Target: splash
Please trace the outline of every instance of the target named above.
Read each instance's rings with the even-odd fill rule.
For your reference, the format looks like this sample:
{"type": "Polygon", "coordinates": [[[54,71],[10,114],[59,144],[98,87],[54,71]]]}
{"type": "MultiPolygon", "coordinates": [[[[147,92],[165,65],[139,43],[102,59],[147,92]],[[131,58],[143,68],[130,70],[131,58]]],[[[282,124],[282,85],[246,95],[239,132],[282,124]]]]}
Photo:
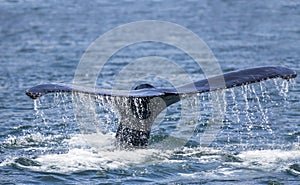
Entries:
{"type": "MultiPolygon", "coordinates": [[[[25,151],[29,152],[29,157],[13,157],[4,161],[0,165],[8,165],[13,163],[32,170],[50,172],[70,173],[87,170],[104,170],[136,167],[141,166],[158,165],[164,163],[180,163],[191,160],[203,164],[216,165],[210,161],[218,161],[222,164],[227,161],[234,160],[233,166],[240,165],[251,168],[253,163],[264,163],[259,159],[255,159],[262,152],[267,156],[271,155],[272,151],[279,155],[271,161],[266,161],[266,169],[273,169],[274,161],[281,160],[284,155],[300,155],[295,151],[295,145],[293,141],[287,142],[284,135],[278,135],[277,129],[281,129],[272,115],[277,113],[280,109],[279,102],[287,101],[289,89],[289,83],[277,79],[250,85],[224,90],[223,102],[227,103],[219,105],[219,110],[225,112],[225,120],[219,120],[219,125],[213,125],[222,128],[209,148],[205,147],[199,147],[200,139],[210,123],[210,114],[214,105],[211,100],[215,100],[214,92],[200,94],[186,99],[189,103],[191,110],[198,109],[201,114],[196,121],[192,110],[188,113],[185,121],[176,126],[176,122],[180,116],[181,109],[188,108],[174,105],[167,108],[165,117],[160,118],[154,126],[150,146],[146,149],[120,149],[115,144],[115,133],[119,123],[118,112],[112,108],[111,99],[104,97],[97,97],[83,96],[76,94],[68,95],[61,93],[54,94],[53,97],[42,97],[34,101],[34,109],[36,113],[36,117],[29,131],[25,132],[23,136],[9,136],[4,143],[6,147],[26,148],[25,151]],[[77,124],[74,114],[74,105],[81,106],[80,102],[89,103],[91,109],[89,113],[82,112],[81,116],[92,126],[89,132],[82,133],[80,126],[86,126],[77,124]],[[188,148],[177,147],[188,141],[188,148]],[[195,98],[202,103],[200,107],[194,103],[195,98]],[[294,149],[286,152],[282,149],[288,150],[292,145],[294,149]],[[232,153],[239,153],[236,155],[227,157],[232,153]],[[74,99],[79,104],[73,104],[74,99]]],[[[219,170],[218,173],[229,176],[240,173],[223,168],[223,172],[219,170]]],[[[120,103],[127,104],[123,99],[115,99],[120,103]]],[[[297,158],[289,158],[285,160],[297,160],[297,158]]],[[[291,170],[288,165],[284,164],[286,169],[291,170]]],[[[297,166],[291,164],[294,171],[297,166]]],[[[286,102],[284,106],[289,107],[286,102]]],[[[210,173],[216,175],[215,171],[210,173]]]]}
{"type": "Polygon", "coordinates": [[[30,168],[37,171],[57,172],[66,173],[82,171],[89,170],[100,170],[117,169],[121,168],[125,169],[134,166],[151,164],[155,163],[154,158],[162,158],[165,154],[160,156],[160,151],[153,149],[122,150],[115,149],[112,144],[114,136],[112,135],[90,134],[83,135],[81,134],[72,136],[70,139],[63,141],[68,143],[69,150],[65,153],[59,154],[52,154],[42,155],[33,160],[39,164],[39,166],[35,166],[30,168]],[[91,142],[91,138],[93,138],[93,142],[91,142]]]}

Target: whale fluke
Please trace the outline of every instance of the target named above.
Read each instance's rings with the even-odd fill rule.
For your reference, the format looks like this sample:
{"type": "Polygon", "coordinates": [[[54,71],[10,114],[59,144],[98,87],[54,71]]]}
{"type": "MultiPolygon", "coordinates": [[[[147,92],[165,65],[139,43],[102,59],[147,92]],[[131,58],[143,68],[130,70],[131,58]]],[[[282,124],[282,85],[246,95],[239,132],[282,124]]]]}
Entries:
{"type": "Polygon", "coordinates": [[[121,115],[121,120],[116,135],[117,140],[121,143],[136,147],[142,147],[147,145],[151,130],[152,123],[159,113],[168,106],[179,101],[180,101],[180,95],[200,93],[236,87],[258,82],[274,78],[281,78],[287,80],[297,77],[297,72],[286,67],[276,66],[268,66],[266,67],[262,67],[252,68],[231,72],[201,80],[175,88],[156,88],[149,84],[142,84],[130,91],[93,88],[74,84],[58,83],[50,83],[37,85],[26,90],[26,93],[30,98],[35,99],[46,94],[60,92],[71,93],[76,92],[99,96],[118,97],[124,97],[129,102],[132,113],[130,117],[128,117],[128,107],[123,107],[119,104],[115,105],[121,115]]]}

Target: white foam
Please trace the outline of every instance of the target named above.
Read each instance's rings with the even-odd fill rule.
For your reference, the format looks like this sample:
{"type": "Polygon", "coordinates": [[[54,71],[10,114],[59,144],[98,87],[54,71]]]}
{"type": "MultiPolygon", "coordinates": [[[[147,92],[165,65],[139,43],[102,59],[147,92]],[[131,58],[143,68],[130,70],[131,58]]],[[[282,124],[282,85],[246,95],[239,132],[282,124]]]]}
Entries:
{"type": "Polygon", "coordinates": [[[53,171],[58,172],[62,172],[66,173],[71,172],[87,170],[115,169],[122,168],[127,168],[133,165],[140,165],[151,162],[150,157],[156,152],[153,150],[142,150],[128,151],[124,150],[106,151],[99,151],[84,149],[70,149],[67,153],[61,154],[49,154],[40,156],[35,159],[41,166],[35,167],[37,166],[31,167],[34,169],[40,171],[44,171],[51,172],[53,171]]]}
{"type": "MultiPolygon", "coordinates": [[[[206,169],[202,171],[193,172],[189,173],[178,173],[179,176],[189,179],[194,178],[214,179],[231,180],[238,180],[256,178],[263,177],[267,174],[274,173],[279,173],[285,171],[289,169],[290,164],[298,163],[300,160],[300,150],[292,150],[288,151],[280,150],[256,150],[252,151],[244,151],[234,157],[240,158],[240,161],[230,162],[224,162],[221,157],[222,154],[218,155],[206,155],[199,158],[199,163],[214,162],[220,162],[220,166],[217,168],[206,169]]],[[[293,173],[298,174],[295,170],[293,173]]],[[[214,151],[213,154],[218,151],[214,151]]]]}
{"type": "MultiPolygon", "coordinates": [[[[224,161],[222,151],[203,147],[195,148],[171,149],[153,148],[129,150],[119,149],[114,145],[115,137],[113,133],[103,135],[98,133],[96,134],[77,134],[71,135],[69,139],[65,139],[62,143],[68,150],[62,153],[54,153],[42,154],[31,160],[40,165],[32,166],[21,166],[28,169],[39,171],[61,173],[69,173],[88,170],[119,169],[123,169],[140,166],[146,166],[159,163],[179,163],[191,161],[203,164],[216,164],[220,163],[221,167],[224,163],[226,166],[206,171],[191,173],[179,173],[180,176],[188,178],[196,177],[200,175],[209,179],[222,177],[230,179],[239,176],[245,172],[249,173],[255,176],[259,175],[260,171],[270,172],[271,171],[281,171],[286,170],[293,161],[297,162],[300,161],[300,151],[298,146],[289,151],[281,150],[264,150],[244,151],[234,156],[241,160],[237,162],[228,162],[224,161]],[[180,156],[180,159],[172,157],[173,155],[180,156]]],[[[18,137],[10,136],[4,143],[15,146],[26,146],[50,140],[55,136],[46,136],[36,133],[18,137]]],[[[18,157],[11,157],[1,162],[0,166],[5,166],[14,163],[18,157]]],[[[35,145],[37,151],[44,149],[35,145]]],[[[33,150],[33,147],[27,147],[27,149],[33,150]]]]}
{"type": "MultiPolygon", "coordinates": [[[[8,136],[3,143],[3,144],[16,147],[21,147],[33,145],[37,145],[38,144],[46,141],[49,142],[54,139],[55,136],[45,136],[38,132],[37,133],[33,133],[21,136],[17,136],[11,135],[8,136]]],[[[59,137],[58,135],[57,137],[59,137]]]]}
{"type": "Polygon", "coordinates": [[[250,168],[255,169],[262,169],[270,171],[276,170],[282,170],[287,167],[287,163],[290,161],[299,161],[300,159],[300,150],[292,150],[288,151],[282,150],[257,150],[253,151],[246,151],[242,152],[238,155],[244,162],[239,164],[239,165],[250,168]]]}
{"type": "Polygon", "coordinates": [[[145,149],[123,150],[117,149],[113,144],[114,135],[105,134],[107,135],[103,135],[99,134],[92,134],[86,135],[78,134],[73,136],[69,139],[64,141],[69,144],[69,149],[66,153],[58,154],[51,154],[41,155],[37,157],[34,161],[38,162],[41,166],[35,166],[29,167],[33,170],[51,172],[56,172],[69,173],[78,171],[89,170],[114,169],[123,168],[127,168],[131,166],[135,166],[151,164],[155,163],[156,161],[160,161],[166,157],[167,157],[165,151],[163,154],[160,150],[154,149],[145,149]]]}

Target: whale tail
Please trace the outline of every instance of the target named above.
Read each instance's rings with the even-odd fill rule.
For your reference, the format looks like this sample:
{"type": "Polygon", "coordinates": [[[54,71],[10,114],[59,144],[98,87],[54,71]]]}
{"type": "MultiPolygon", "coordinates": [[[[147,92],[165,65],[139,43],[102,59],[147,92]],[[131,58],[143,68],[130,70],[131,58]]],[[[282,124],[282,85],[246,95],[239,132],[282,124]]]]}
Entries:
{"type": "Polygon", "coordinates": [[[30,98],[35,99],[49,93],[62,92],[69,93],[78,92],[97,96],[116,97],[123,97],[128,102],[129,108],[121,105],[116,102],[112,104],[117,108],[120,113],[121,117],[119,126],[117,130],[116,137],[119,143],[135,147],[142,147],[147,146],[150,135],[152,125],[155,119],[162,110],[174,103],[180,101],[181,95],[190,94],[201,93],[240,86],[258,82],[274,78],[280,78],[288,80],[296,77],[297,75],[295,71],[285,67],[273,66],[267,67],[260,67],[241,70],[227,73],[198,81],[175,88],[156,88],[149,84],[142,84],[138,86],[130,92],[120,90],[118,91],[113,91],[105,89],[93,88],[89,88],[74,84],[52,83],[37,85],[26,90],[26,93],[30,98]]]}

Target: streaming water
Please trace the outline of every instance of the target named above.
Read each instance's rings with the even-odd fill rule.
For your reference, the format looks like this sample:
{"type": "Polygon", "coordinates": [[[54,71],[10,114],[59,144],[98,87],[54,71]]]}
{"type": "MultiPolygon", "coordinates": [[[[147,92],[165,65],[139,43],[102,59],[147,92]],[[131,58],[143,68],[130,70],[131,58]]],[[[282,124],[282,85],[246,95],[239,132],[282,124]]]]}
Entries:
{"type": "MultiPolygon", "coordinates": [[[[103,97],[94,97],[78,94],[69,95],[62,93],[51,95],[34,100],[34,109],[36,113],[35,121],[39,123],[38,130],[21,137],[9,137],[5,143],[16,147],[27,145],[33,146],[29,149],[40,154],[34,159],[29,159],[25,164],[21,163],[23,167],[38,171],[67,173],[85,170],[98,170],[126,168],[138,165],[146,166],[160,164],[166,162],[174,162],[174,155],[181,150],[180,140],[191,142],[185,143],[192,148],[183,150],[182,156],[199,155],[208,155],[209,159],[222,157],[222,155],[231,155],[238,152],[245,151],[230,160],[242,160],[246,167],[249,161],[245,159],[244,155],[248,155],[247,151],[266,150],[283,149],[287,147],[278,144],[283,139],[275,135],[268,116],[272,107],[266,107],[273,101],[267,87],[270,82],[276,84],[275,88],[282,99],[286,98],[289,83],[281,80],[269,80],[269,81],[221,91],[227,103],[217,109],[219,113],[224,111],[225,115],[224,121],[214,118],[219,124],[211,125],[210,115],[214,104],[212,100],[216,100],[216,92],[204,93],[197,96],[185,99],[192,107],[197,107],[194,102],[201,101],[199,121],[195,121],[195,114],[185,115],[190,117],[186,123],[180,123],[176,126],[173,122],[180,119],[177,114],[181,112],[180,107],[171,106],[174,113],[166,116],[160,124],[155,126],[152,132],[152,138],[164,137],[169,134],[169,142],[162,142],[158,145],[154,139],[148,149],[135,149],[131,150],[119,149],[114,144],[115,140],[114,136],[119,123],[118,112],[114,110],[111,98],[103,97]],[[201,137],[208,137],[207,133],[216,134],[211,149],[201,146],[201,137]],[[74,114],[74,108],[82,108],[83,104],[77,102],[84,102],[84,106],[91,106],[92,113],[88,115],[86,110],[82,110],[81,115],[77,112],[76,118],[74,114]],[[75,120],[82,116],[87,125],[77,125],[75,120]],[[41,147],[39,143],[46,143],[41,147]],[[207,131],[210,127],[214,130],[207,131]],[[172,121],[169,125],[168,120],[172,121]]],[[[116,101],[124,106],[128,106],[125,99],[119,97],[116,101]]],[[[249,152],[249,156],[255,154],[249,152]]],[[[179,163],[184,161],[180,158],[179,163]]]]}
{"type": "Polygon", "coordinates": [[[274,112],[273,111],[279,107],[288,107],[286,100],[289,85],[288,81],[275,79],[273,80],[269,80],[265,82],[261,82],[257,84],[253,84],[227,90],[227,96],[228,108],[226,113],[226,117],[224,125],[225,129],[223,132],[227,132],[227,141],[230,143],[239,141],[239,144],[243,150],[256,149],[273,149],[277,148],[281,149],[285,148],[284,145],[279,145],[279,143],[282,139],[273,131],[278,126],[268,117],[273,117],[274,112]],[[273,84],[275,85],[272,94],[268,91],[273,84]],[[238,135],[232,134],[232,130],[238,135]],[[281,102],[280,105],[275,102],[281,102]]]}
{"type": "MultiPolygon", "coordinates": [[[[161,0],[149,1],[72,1],[59,1],[2,0],[0,4],[0,48],[1,52],[0,83],[0,184],[180,184],[287,184],[298,185],[300,174],[300,98],[299,76],[292,82],[277,79],[219,92],[201,94],[190,97],[169,107],[160,114],[154,122],[148,147],[143,149],[123,149],[115,145],[115,133],[120,122],[121,113],[111,105],[111,99],[103,97],[91,97],[78,94],[50,94],[33,101],[25,95],[24,90],[40,83],[55,82],[72,82],[74,73],[85,50],[97,38],[113,28],[133,21],[150,20],[163,20],[178,24],[189,29],[206,42],[218,60],[221,69],[225,72],[261,66],[286,66],[300,73],[299,16],[300,5],[297,0],[285,0],[269,1],[259,0],[234,2],[218,0],[182,1],[161,0]],[[204,139],[205,134],[211,139],[204,139]]],[[[134,60],[134,69],[142,73],[144,69],[156,69],[161,74],[169,74],[170,78],[179,85],[185,83],[182,77],[186,74],[194,81],[204,77],[199,66],[194,65],[193,59],[178,48],[160,43],[143,43],[135,45],[131,45],[115,53],[104,66],[96,85],[102,88],[112,88],[117,75],[134,60]],[[159,65],[139,65],[139,59],[150,56],[162,57],[178,66],[183,72],[159,65]]],[[[167,87],[170,82],[154,75],[148,79],[158,87],[167,87]]],[[[133,74],[132,78],[120,80],[122,86],[125,82],[137,80],[133,74]]],[[[121,99],[113,100],[125,107],[128,102],[121,99]]],[[[112,39],[112,46],[119,41],[112,39]]]]}
{"type": "MultiPolygon", "coordinates": [[[[126,98],[117,98],[113,100],[107,97],[84,95],[79,93],[73,94],[58,93],[42,97],[34,101],[35,118],[32,124],[32,130],[29,130],[21,136],[9,136],[4,143],[6,147],[17,148],[25,147],[24,152],[33,157],[11,157],[1,162],[0,166],[15,165],[19,168],[46,173],[72,174],[90,171],[96,171],[101,174],[110,173],[123,173],[118,170],[124,170],[132,176],[144,174],[149,176],[164,175],[164,170],[154,173],[153,169],[171,167],[176,171],[178,181],[199,176],[208,179],[222,178],[224,180],[233,180],[238,176],[240,180],[251,177],[256,178],[272,173],[279,176],[281,170],[293,175],[299,175],[299,165],[290,161],[298,161],[300,156],[299,145],[295,145],[294,141],[288,141],[276,132],[278,126],[271,118],[276,111],[289,106],[286,101],[290,83],[284,80],[275,79],[263,82],[225,90],[200,94],[186,98],[182,102],[172,105],[168,109],[154,126],[151,135],[149,148],[139,149],[121,149],[115,145],[115,133],[120,120],[118,111],[114,109],[116,105],[130,106],[126,98]],[[202,138],[216,134],[210,147],[201,146],[202,138]],[[175,123],[182,118],[180,112],[187,107],[191,110],[198,109],[198,112],[191,111],[184,116],[183,122],[175,123]],[[189,163],[196,163],[201,166],[201,171],[189,173],[189,169],[196,168],[189,163]],[[211,115],[224,112],[225,117],[217,117],[211,120],[211,115]],[[213,112],[213,106],[217,106],[216,113],[213,112]],[[221,104],[217,97],[222,97],[221,104]],[[131,168],[137,169],[129,172],[131,168]],[[80,122],[76,121],[80,118],[80,122]]],[[[157,180],[162,184],[168,181],[157,180]]]]}

